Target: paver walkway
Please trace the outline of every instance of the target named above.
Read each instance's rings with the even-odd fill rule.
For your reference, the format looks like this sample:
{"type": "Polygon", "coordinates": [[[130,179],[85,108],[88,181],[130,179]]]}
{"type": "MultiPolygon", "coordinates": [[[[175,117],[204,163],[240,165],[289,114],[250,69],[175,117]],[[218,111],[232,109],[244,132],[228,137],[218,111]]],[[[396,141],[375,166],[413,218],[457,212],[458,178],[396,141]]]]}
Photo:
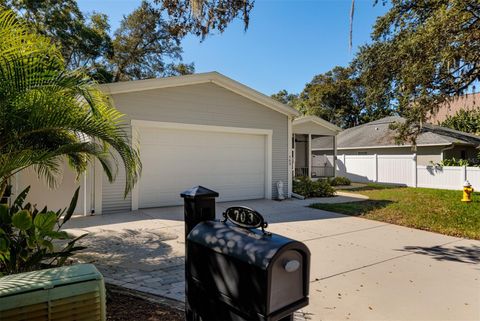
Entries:
{"type": "MultiPolygon", "coordinates": [[[[311,320],[480,320],[480,242],[447,236],[308,208],[307,205],[318,200],[289,200],[281,202],[262,200],[217,204],[217,218],[227,206],[242,205],[251,207],[262,213],[270,224],[268,230],[305,242],[311,251],[312,259],[310,286],[310,304],[304,311],[311,320]]],[[[74,233],[91,233],[83,242],[90,248],[80,255],[82,260],[95,263],[108,282],[128,288],[183,301],[184,297],[184,231],[182,206],[168,208],[146,209],[130,213],[123,213],[73,219],[68,226],[74,233]]],[[[355,194],[342,193],[339,197],[320,200],[324,202],[341,202],[357,200],[355,194]]]]}

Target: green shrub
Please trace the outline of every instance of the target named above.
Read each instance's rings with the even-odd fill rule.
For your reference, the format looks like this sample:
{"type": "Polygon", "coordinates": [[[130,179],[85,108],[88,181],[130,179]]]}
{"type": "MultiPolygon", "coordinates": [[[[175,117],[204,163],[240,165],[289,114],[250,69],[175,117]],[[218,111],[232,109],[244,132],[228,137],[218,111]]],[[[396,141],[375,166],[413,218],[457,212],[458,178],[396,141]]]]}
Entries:
{"type": "Polygon", "coordinates": [[[49,211],[46,207],[40,211],[29,203],[25,204],[25,200],[31,187],[27,187],[24,191],[20,193],[10,207],[6,204],[0,204],[0,275],[12,274],[65,265],[67,259],[72,256],[75,252],[85,247],[74,246],[76,242],[87,234],[75,238],[71,237],[65,231],[61,231],[62,226],[70,219],[77,204],[79,189],[76,190],[68,208],[55,212],[49,211]]]}
{"type": "Polygon", "coordinates": [[[439,165],[442,166],[479,166],[479,161],[474,159],[467,160],[463,159],[449,158],[451,159],[445,159],[441,161],[439,165]]]}
{"type": "Polygon", "coordinates": [[[338,176],[340,177],[334,177],[334,178],[329,180],[330,185],[333,186],[347,185],[351,185],[351,180],[345,177],[338,176]]]}
{"type": "Polygon", "coordinates": [[[449,115],[441,124],[441,126],[450,128],[464,132],[473,134],[480,135],[480,110],[476,108],[470,109],[464,109],[460,110],[454,115],[449,115]]]}
{"type": "Polygon", "coordinates": [[[300,177],[295,179],[293,183],[293,192],[308,198],[311,197],[331,197],[335,195],[335,191],[333,187],[329,183],[327,180],[321,180],[313,181],[307,177],[300,177]]]}

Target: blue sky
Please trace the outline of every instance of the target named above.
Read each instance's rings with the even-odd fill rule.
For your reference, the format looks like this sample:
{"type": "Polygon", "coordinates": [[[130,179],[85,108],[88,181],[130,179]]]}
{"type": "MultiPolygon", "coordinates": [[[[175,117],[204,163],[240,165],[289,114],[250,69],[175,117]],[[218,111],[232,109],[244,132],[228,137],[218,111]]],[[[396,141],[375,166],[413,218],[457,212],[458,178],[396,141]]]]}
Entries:
{"type": "MultiPolygon", "coordinates": [[[[376,18],[386,12],[387,8],[381,5],[373,6],[373,0],[356,0],[353,42],[353,48],[351,52],[348,45],[350,0],[256,0],[255,6],[252,12],[249,29],[244,33],[241,21],[232,23],[224,33],[212,35],[202,42],[197,37],[189,36],[182,41],[184,62],[195,62],[196,72],[217,71],[269,95],[283,89],[296,93],[301,91],[306,83],[310,81],[314,75],[325,72],[337,65],[348,65],[358,47],[369,41],[372,26],[376,18]]],[[[83,11],[90,12],[94,10],[108,14],[113,31],[118,26],[121,19],[139,5],[140,1],[134,0],[78,0],[79,6],[83,11]]]]}

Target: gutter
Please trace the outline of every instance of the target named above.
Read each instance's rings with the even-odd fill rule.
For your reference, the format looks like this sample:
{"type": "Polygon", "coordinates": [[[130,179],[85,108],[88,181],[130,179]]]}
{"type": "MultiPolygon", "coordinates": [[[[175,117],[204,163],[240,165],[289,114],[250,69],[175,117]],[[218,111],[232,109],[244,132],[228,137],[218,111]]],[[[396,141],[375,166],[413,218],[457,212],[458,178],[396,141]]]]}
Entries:
{"type": "MultiPolygon", "coordinates": [[[[407,144],[403,145],[388,145],[370,146],[366,146],[346,147],[337,147],[338,150],[363,149],[368,149],[387,148],[403,148],[410,147],[414,146],[410,144],[407,144]]],[[[451,146],[447,144],[449,143],[439,143],[435,144],[421,144],[415,146],[417,147],[426,147],[445,146],[451,146]]]]}

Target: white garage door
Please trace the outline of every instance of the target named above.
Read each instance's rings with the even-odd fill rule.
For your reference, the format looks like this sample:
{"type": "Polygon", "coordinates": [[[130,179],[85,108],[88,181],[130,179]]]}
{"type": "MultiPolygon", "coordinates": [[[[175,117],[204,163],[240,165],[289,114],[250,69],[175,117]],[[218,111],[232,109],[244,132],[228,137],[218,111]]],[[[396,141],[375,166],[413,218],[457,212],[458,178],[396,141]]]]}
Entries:
{"type": "Polygon", "coordinates": [[[201,185],[219,192],[219,201],[228,201],[265,198],[265,135],[260,135],[218,132],[198,130],[170,129],[147,127],[141,127],[137,129],[143,166],[142,176],[139,185],[139,191],[138,200],[140,208],[178,205],[184,203],[179,194],[183,191],[197,185],[201,185]]]}

